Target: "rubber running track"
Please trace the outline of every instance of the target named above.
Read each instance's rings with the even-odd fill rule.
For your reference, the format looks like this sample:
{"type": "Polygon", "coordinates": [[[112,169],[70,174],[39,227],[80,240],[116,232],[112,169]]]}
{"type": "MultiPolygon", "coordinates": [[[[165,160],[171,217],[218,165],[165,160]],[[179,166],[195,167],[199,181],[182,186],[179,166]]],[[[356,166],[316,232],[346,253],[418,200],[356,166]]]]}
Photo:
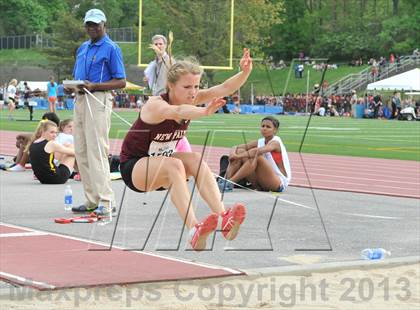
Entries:
{"type": "Polygon", "coordinates": [[[4,224],[0,224],[0,279],[26,286],[30,286],[42,290],[48,290],[78,287],[87,287],[120,284],[207,278],[237,275],[244,273],[231,269],[183,261],[179,259],[162,257],[151,253],[126,251],[114,248],[109,252],[107,247],[75,238],[4,224]],[[98,249],[106,249],[99,252],[98,249]]]}
{"type": "MultiPolygon", "coordinates": [[[[290,186],[307,187],[318,189],[333,190],[404,197],[415,198],[420,198],[420,161],[410,161],[344,156],[325,155],[313,154],[301,154],[309,177],[306,176],[299,153],[290,152],[289,155],[291,163],[293,176],[290,186]]],[[[8,131],[0,131],[0,154],[15,156],[17,151],[15,144],[15,138],[18,132],[8,131]]],[[[207,147],[205,155],[205,159],[213,171],[217,173],[219,169],[219,158],[223,155],[228,154],[229,150],[221,147],[207,147]]],[[[110,152],[113,154],[119,154],[121,146],[122,140],[111,139],[110,146],[110,152]]],[[[194,151],[201,152],[203,147],[201,146],[193,146],[194,151]]]]}

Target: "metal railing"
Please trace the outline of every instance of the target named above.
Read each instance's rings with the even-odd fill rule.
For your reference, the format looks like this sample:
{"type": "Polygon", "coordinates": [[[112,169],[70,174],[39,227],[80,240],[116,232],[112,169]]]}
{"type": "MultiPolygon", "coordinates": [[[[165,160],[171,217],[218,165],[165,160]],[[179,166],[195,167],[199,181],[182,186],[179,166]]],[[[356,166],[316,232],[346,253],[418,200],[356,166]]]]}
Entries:
{"type": "Polygon", "coordinates": [[[32,35],[28,35],[8,36],[0,37],[0,49],[26,49],[38,47],[36,48],[45,48],[52,47],[51,35],[41,34],[34,34],[32,35]]]}
{"type": "Polygon", "coordinates": [[[111,28],[107,29],[107,32],[109,36],[114,42],[119,43],[128,43],[137,42],[138,38],[138,33],[134,27],[127,27],[123,28],[111,28]]]}
{"type": "Polygon", "coordinates": [[[388,64],[379,68],[378,74],[372,74],[372,65],[366,68],[358,73],[354,74],[350,74],[339,80],[331,84],[324,92],[325,95],[328,96],[332,94],[342,95],[349,94],[353,90],[357,91],[366,87],[370,83],[387,78],[408,70],[414,68],[420,64],[420,57],[418,56],[409,55],[400,57],[400,61],[398,63],[388,64]]]}

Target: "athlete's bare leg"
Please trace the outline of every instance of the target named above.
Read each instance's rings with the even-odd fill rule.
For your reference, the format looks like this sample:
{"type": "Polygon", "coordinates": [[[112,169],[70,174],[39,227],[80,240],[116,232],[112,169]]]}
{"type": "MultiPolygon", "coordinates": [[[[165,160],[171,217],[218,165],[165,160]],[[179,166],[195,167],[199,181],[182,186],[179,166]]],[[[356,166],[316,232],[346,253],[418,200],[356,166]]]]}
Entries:
{"type": "Polygon", "coordinates": [[[182,219],[184,219],[187,227],[189,229],[193,228],[198,222],[196,218],[193,206],[189,206],[190,200],[190,193],[186,181],[186,175],[184,165],[180,159],[169,157],[145,157],[138,160],[133,169],[132,176],[133,185],[138,189],[144,191],[152,191],[162,187],[167,188],[172,187],[170,193],[171,199],[178,211],[182,219]]]}
{"type": "Polygon", "coordinates": [[[183,163],[185,168],[186,176],[188,177],[193,176],[197,182],[197,186],[201,196],[213,212],[213,213],[220,214],[224,212],[225,210],[223,203],[221,200],[221,195],[214,177],[209,167],[205,161],[202,161],[200,167],[201,154],[192,152],[174,153],[172,157],[179,158],[183,163]],[[198,172],[198,178],[196,177],[198,172]]]}

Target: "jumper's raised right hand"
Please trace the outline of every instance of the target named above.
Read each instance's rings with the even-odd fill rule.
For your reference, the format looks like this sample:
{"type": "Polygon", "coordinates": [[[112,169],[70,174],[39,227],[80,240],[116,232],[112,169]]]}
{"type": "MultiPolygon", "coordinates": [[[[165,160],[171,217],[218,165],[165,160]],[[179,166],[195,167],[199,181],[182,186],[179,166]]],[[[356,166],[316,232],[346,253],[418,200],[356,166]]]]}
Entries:
{"type": "Polygon", "coordinates": [[[250,55],[250,51],[248,48],[244,48],[243,51],[243,55],[240,61],[240,66],[242,71],[246,73],[250,73],[252,69],[252,59],[250,55]]]}

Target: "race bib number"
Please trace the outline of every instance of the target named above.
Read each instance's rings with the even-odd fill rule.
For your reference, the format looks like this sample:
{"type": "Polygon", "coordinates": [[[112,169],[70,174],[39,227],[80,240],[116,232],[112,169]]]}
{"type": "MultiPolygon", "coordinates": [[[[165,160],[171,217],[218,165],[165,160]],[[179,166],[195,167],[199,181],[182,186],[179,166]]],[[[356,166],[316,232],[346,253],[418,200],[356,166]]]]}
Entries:
{"type": "Polygon", "coordinates": [[[171,156],[174,152],[176,147],[177,141],[161,142],[152,141],[149,147],[148,155],[151,156],[167,156],[167,157],[171,156]]]}

